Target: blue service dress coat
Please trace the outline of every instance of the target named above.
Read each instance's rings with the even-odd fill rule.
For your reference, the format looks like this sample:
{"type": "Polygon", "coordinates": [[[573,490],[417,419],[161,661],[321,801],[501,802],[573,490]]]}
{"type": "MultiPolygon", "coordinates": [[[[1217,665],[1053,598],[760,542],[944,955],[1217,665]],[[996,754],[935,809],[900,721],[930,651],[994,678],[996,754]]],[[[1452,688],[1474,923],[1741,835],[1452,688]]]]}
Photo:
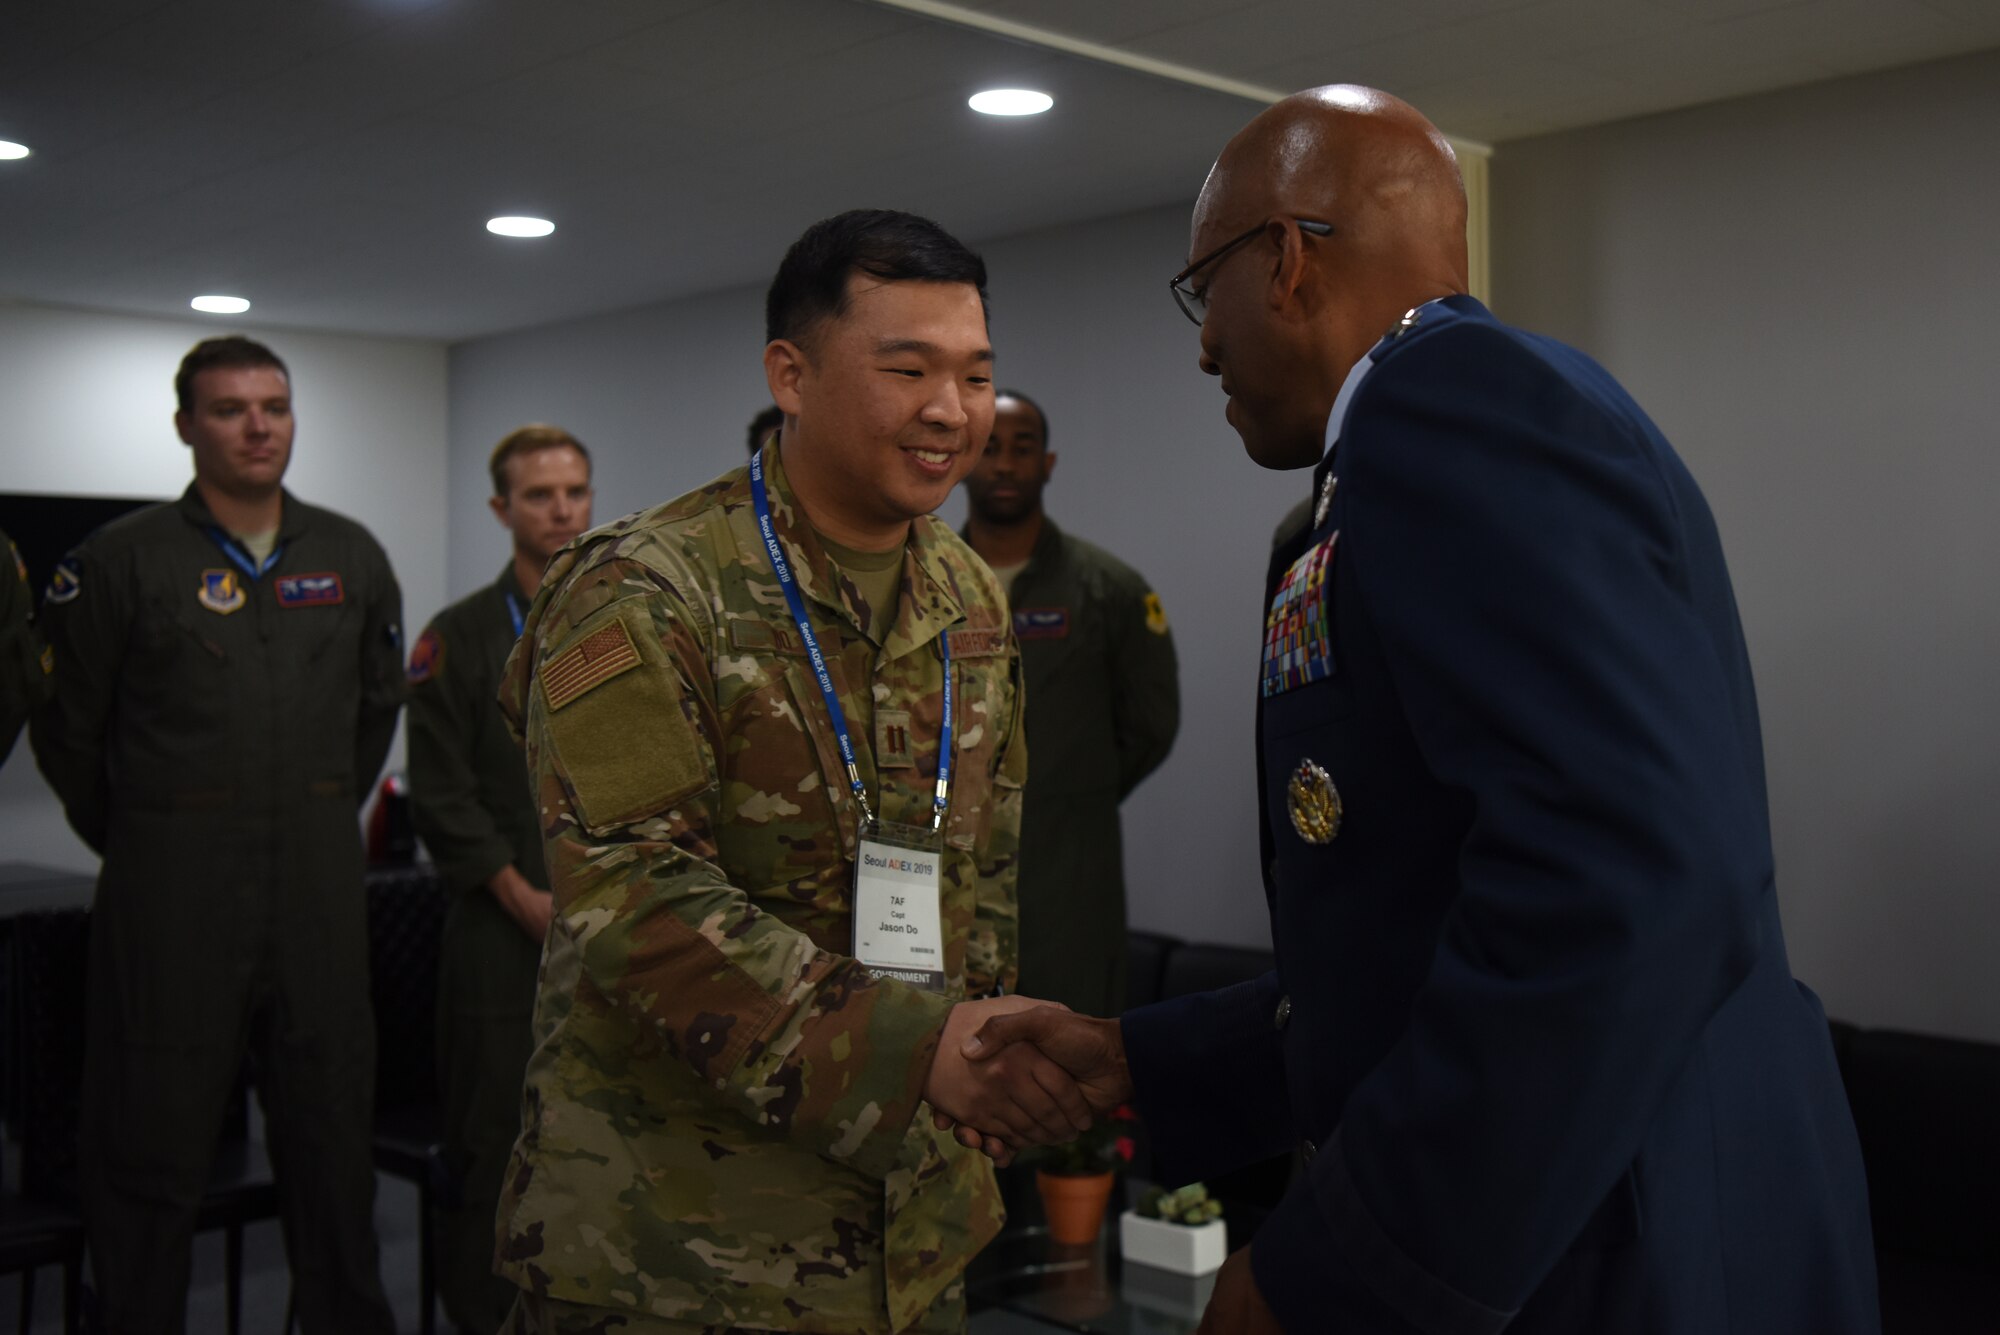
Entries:
{"type": "Polygon", "coordinates": [[[1315,523],[1274,554],[1259,739],[1262,844],[1277,969],[1252,984],[1130,1011],[1121,1022],[1139,1102],[1165,1176],[1194,1179],[1301,1145],[1307,1168],[1254,1241],[1253,1271],[1287,1331],[1508,1335],[1846,1335],[1879,1329],[1864,1171],[1819,1001],[1790,975],[1775,896],[1760,731],[1749,664],[1715,524],[1696,485],[1662,434],[1606,372],[1572,348],[1501,325],[1474,299],[1454,296],[1417,310],[1354,371],[1333,413],[1315,523]]]}

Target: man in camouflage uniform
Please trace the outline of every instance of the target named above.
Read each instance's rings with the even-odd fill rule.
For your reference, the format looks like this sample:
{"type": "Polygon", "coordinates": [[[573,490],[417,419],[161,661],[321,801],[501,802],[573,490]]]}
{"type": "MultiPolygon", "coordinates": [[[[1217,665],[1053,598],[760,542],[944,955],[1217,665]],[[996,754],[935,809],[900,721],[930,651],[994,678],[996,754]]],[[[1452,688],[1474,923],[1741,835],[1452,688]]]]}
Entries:
{"type": "Polygon", "coordinates": [[[0,542],[7,550],[7,566],[0,570],[0,764],[5,761],[31,711],[49,697],[52,687],[52,653],[42,644],[30,620],[33,604],[26,567],[10,539],[0,532],[0,542]]]}
{"type": "Polygon", "coordinates": [[[245,338],[197,343],[177,373],[177,430],[191,449],[196,478],[179,500],[128,514],[95,532],[59,566],[44,598],[42,624],[55,655],[57,694],[30,725],[36,757],[76,832],[104,858],[94,899],[79,1147],[82,1203],[100,1305],[97,1330],[154,1334],[183,1328],[193,1234],[225,1110],[248,1051],[254,1051],[300,1324],[308,1335],[393,1329],[379,1277],[371,1143],[375,1053],[358,806],[386,759],[403,693],[399,590],[381,546],[355,521],[299,501],[281,488],[295,433],[288,372],[272,351],[245,338]]]}
{"type": "Polygon", "coordinates": [[[904,214],[865,212],[817,223],[789,252],[768,298],[766,371],[785,426],[758,455],[777,546],[789,562],[849,731],[867,805],[885,820],[930,826],[941,742],[944,650],[954,678],[951,783],[939,849],[945,987],[934,991],[871,973],[852,956],[854,861],[863,820],[824,700],[758,527],[749,468],[587,536],[553,562],[502,687],[503,705],[524,734],[543,821],[556,913],[545,950],[521,1135],[500,1206],[499,1270],[523,1289],[506,1330],[688,1333],[728,1328],[864,1334],[963,1329],[962,1269],[1003,1222],[989,1162],[937,1129],[933,1109],[1021,1144],[1070,1138],[1088,1115],[1054,1066],[1036,1068],[1047,1089],[1008,1104],[1007,1079],[967,1086],[960,1037],[1017,998],[965,1001],[1012,985],[1015,952],[1014,863],[1024,765],[1019,658],[991,572],[930,512],[971,466],[993,411],[981,262],[933,224],[904,214]]]}
{"type": "Polygon", "coordinates": [[[1033,763],[1025,795],[1019,880],[1022,990],[1092,1016],[1116,1016],[1126,1005],[1127,923],[1119,803],[1167,757],[1179,725],[1178,665],[1164,608],[1144,576],[1102,548],[1056,526],[1045,514],[1041,497],[1057,458],[1048,448],[1048,420],[1039,404],[1011,389],[998,394],[992,436],[965,485],[969,515],[963,536],[993,570],[1007,591],[1033,709],[1026,726],[1033,763]]]}
{"type": "Polygon", "coordinates": [[[446,1160],[457,1190],[439,1228],[439,1291],[450,1319],[463,1330],[494,1331],[512,1306],[514,1287],[493,1274],[493,1225],[504,1169],[520,1124],[521,1079],[529,1056],[538,961],[552,911],[537,815],[521,749],[495,701],[504,666],[553,554],[590,526],[592,494],[589,456],[583,445],[557,426],[529,425],[507,434],[490,456],[494,514],[512,537],[513,554],[497,580],[440,612],[413,645],[410,659],[409,750],[412,814],[451,895],[441,946],[437,1010],[438,1061],[446,1160]]]}

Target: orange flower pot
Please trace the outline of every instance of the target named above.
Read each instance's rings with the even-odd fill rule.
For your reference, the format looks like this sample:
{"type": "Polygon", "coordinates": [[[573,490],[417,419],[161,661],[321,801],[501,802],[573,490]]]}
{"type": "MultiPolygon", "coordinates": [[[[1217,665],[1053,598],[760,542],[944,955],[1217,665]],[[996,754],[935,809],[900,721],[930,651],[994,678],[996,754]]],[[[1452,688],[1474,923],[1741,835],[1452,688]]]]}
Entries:
{"type": "Polygon", "coordinates": [[[1054,1174],[1037,1170],[1036,1181],[1043,1203],[1051,1239],[1058,1244],[1077,1246],[1093,1243],[1100,1232],[1114,1180],[1112,1172],[1083,1175],[1054,1174]]]}

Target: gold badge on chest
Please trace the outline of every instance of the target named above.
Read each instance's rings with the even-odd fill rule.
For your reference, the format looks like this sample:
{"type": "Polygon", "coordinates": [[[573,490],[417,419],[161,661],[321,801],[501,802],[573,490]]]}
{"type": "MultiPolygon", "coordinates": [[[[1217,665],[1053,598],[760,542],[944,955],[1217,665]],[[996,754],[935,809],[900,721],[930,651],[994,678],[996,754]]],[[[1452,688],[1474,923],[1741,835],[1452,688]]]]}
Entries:
{"type": "Polygon", "coordinates": [[[1342,814],[1341,799],[1327,772],[1311,759],[1303,759],[1291,775],[1287,790],[1289,816],[1294,829],[1305,842],[1316,845],[1328,844],[1338,835],[1342,814]]]}

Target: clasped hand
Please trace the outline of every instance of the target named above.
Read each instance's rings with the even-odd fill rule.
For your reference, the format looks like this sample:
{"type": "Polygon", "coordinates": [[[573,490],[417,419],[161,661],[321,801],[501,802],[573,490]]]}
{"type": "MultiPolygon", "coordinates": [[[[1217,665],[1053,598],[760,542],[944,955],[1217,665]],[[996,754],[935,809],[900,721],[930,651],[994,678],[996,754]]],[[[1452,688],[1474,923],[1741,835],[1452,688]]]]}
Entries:
{"type": "Polygon", "coordinates": [[[1088,1129],[1094,1120],[1130,1098],[1131,1088],[1117,1022],[1076,1015],[1062,1006],[1022,997],[1003,997],[958,1004],[948,1015],[924,1090],[940,1130],[951,1129],[959,1142],[1006,1164],[1022,1148],[1067,1142],[1088,1129]]]}

